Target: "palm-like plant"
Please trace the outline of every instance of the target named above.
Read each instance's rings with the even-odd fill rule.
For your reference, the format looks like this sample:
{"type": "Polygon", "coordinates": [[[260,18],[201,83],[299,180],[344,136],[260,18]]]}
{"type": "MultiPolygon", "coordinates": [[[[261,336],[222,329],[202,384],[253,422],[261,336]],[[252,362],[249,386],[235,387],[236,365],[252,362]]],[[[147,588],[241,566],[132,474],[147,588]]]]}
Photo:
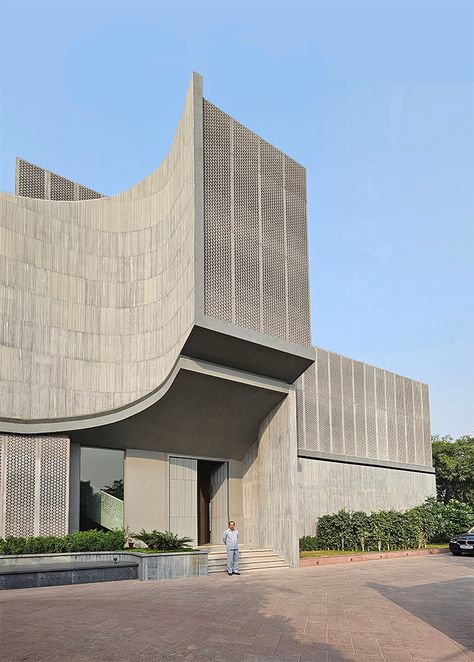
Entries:
{"type": "Polygon", "coordinates": [[[189,547],[188,543],[192,542],[192,539],[188,537],[179,537],[175,534],[169,531],[162,532],[155,530],[148,532],[142,529],[142,532],[133,534],[133,538],[140,540],[146,544],[151,549],[170,551],[178,550],[179,549],[189,547]]]}

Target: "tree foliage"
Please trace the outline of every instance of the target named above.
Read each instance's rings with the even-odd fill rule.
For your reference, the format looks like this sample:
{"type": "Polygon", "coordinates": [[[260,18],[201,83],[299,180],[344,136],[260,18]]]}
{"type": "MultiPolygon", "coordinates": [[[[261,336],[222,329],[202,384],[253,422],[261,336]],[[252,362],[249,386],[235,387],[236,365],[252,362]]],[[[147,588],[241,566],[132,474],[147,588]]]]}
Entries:
{"type": "Polygon", "coordinates": [[[474,507],[474,436],[464,436],[454,440],[450,437],[440,437],[436,434],[432,439],[433,462],[436,473],[437,498],[445,504],[452,499],[467,503],[474,507]]]}
{"type": "Polygon", "coordinates": [[[113,481],[112,485],[103,487],[103,491],[123,501],[124,499],[124,484],[123,479],[113,481]]]}

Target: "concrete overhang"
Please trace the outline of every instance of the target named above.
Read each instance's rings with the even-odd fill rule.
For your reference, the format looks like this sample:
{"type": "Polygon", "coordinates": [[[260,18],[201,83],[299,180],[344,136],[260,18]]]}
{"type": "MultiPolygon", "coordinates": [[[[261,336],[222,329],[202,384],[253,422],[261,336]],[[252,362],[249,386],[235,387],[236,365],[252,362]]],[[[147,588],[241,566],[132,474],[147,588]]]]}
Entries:
{"type": "Polygon", "coordinates": [[[136,449],[225,458],[241,460],[248,449],[257,438],[259,426],[270,411],[282,401],[289,391],[289,385],[253,375],[183,358],[180,369],[166,394],[149,407],[129,417],[107,425],[72,431],[68,434],[72,442],[99,447],[126,449],[136,449]]]}
{"type": "Polygon", "coordinates": [[[280,380],[292,384],[314,361],[314,348],[296,345],[212,318],[200,315],[185,344],[182,353],[187,356],[280,380]]]}

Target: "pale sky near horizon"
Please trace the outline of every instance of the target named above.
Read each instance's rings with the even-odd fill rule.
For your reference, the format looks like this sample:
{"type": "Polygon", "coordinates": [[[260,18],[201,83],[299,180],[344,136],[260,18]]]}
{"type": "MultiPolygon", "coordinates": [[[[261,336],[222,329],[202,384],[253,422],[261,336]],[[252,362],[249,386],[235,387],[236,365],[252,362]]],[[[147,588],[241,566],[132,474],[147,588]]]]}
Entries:
{"type": "Polygon", "coordinates": [[[204,95],[212,102],[307,167],[313,344],[430,384],[432,434],[474,435],[474,3],[470,0],[325,0],[251,3],[116,1],[70,3],[3,0],[0,6],[1,109],[0,124],[0,190],[14,189],[14,160],[17,155],[109,195],[135,184],[158,165],[170,146],[193,69],[204,76],[204,95]]]}

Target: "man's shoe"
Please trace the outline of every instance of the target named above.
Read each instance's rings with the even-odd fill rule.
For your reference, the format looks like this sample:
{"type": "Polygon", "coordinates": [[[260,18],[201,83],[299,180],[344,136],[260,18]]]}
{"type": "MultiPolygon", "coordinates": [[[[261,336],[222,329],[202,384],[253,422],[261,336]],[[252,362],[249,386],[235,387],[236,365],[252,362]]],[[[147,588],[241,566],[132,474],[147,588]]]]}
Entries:
{"type": "Polygon", "coordinates": [[[233,573],[232,572],[228,572],[228,575],[231,576],[232,576],[233,573]]]}

